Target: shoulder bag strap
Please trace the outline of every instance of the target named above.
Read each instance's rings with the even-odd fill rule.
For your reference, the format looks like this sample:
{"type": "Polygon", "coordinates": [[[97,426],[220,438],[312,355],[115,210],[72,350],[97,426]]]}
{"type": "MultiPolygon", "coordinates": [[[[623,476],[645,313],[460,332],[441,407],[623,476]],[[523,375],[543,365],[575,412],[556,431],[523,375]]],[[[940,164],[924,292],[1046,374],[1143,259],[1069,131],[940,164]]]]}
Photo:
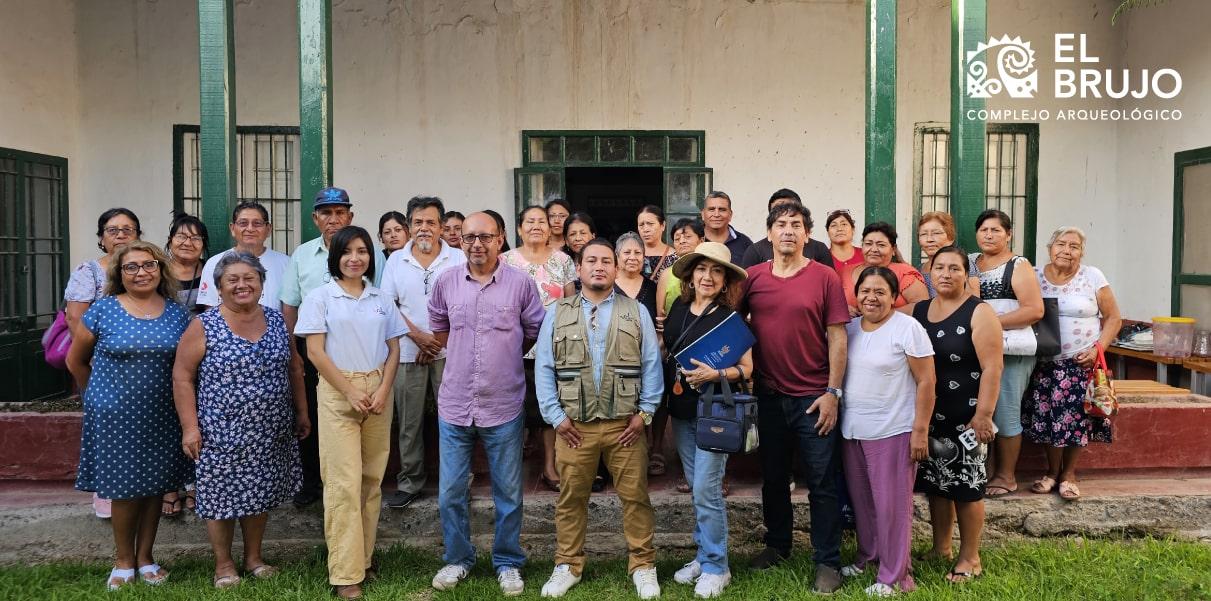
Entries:
{"type": "MultiPolygon", "coordinates": [[[[673,344],[669,348],[669,355],[672,357],[681,350],[680,346],[687,336],[690,331],[702,318],[711,313],[718,303],[713,301],[702,313],[694,318],[682,331],[680,335],[673,344]]],[[[687,304],[687,313],[690,312],[687,304]]]]}

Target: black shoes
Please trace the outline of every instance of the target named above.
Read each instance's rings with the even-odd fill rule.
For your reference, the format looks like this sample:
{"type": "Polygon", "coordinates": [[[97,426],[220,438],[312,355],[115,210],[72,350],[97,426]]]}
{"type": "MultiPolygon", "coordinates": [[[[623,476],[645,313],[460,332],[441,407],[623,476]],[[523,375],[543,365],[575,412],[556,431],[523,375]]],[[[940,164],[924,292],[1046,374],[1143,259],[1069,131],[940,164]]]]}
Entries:
{"type": "Polygon", "coordinates": [[[750,566],[754,569],[759,570],[763,570],[775,567],[787,559],[787,555],[771,547],[766,547],[763,551],[751,559],[750,566]]]}
{"type": "Polygon", "coordinates": [[[293,504],[300,509],[309,506],[322,499],[322,490],[304,489],[293,496],[293,504]]]}
{"type": "Polygon", "coordinates": [[[397,490],[386,499],[385,503],[386,507],[394,509],[404,509],[421,496],[419,492],[410,493],[397,490]]]}

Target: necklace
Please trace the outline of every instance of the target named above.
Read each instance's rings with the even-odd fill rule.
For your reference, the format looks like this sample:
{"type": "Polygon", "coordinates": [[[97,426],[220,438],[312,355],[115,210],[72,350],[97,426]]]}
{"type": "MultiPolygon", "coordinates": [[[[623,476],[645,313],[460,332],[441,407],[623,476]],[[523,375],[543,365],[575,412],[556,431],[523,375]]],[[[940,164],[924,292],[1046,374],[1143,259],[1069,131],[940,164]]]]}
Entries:
{"type": "Polygon", "coordinates": [[[128,294],[126,296],[129,303],[134,306],[138,310],[135,312],[142,312],[142,317],[145,319],[150,319],[153,317],[151,312],[147,311],[145,307],[140,304],[135,302],[134,297],[128,294]]]}

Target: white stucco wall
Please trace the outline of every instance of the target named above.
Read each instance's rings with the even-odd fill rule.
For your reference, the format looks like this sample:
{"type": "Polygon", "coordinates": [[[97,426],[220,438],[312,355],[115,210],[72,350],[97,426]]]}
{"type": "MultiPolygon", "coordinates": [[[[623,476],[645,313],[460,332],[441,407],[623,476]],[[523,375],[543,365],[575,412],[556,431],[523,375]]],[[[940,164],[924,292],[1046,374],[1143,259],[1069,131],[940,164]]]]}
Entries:
{"type": "MultiPolygon", "coordinates": [[[[842,205],[862,214],[865,1],[749,2],[738,0],[568,2],[564,0],[438,1],[345,0],[333,2],[335,181],[353,193],[358,224],[373,225],[380,213],[419,193],[438,194],[456,209],[495,208],[507,216],[513,212],[512,169],[520,164],[520,129],[705,129],[706,161],[715,171],[715,187],[728,191],[736,202],[738,227],[756,237],[762,234],[765,198],[782,185],[799,190],[817,216],[842,205]]],[[[72,160],[73,262],[91,255],[95,214],[109,206],[123,204],[139,212],[150,239],[163,241],[171,206],[171,125],[198,122],[197,4],[191,0],[135,0],[123,2],[0,0],[0,32],[53,41],[47,51],[0,36],[0,74],[38,83],[0,90],[0,145],[69,155],[72,160]],[[46,62],[65,75],[40,76],[46,62]]],[[[1211,44],[1198,28],[1211,17],[1211,2],[1180,0],[1138,11],[1111,28],[1114,0],[990,1],[988,33],[1018,35],[1033,42],[1043,71],[1050,71],[1054,32],[1088,33],[1103,67],[1174,66],[1186,76],[1179,124],[1041,123],[1039,172],[1038,255],[1049,231],[1060,224],[1080,224],[1094,236],[1086,260],[1105,269],[1133,317],[1167,309],[1173,151],[1211,144],[1211,126],[1204,109],[1211,100],[1211,44]],[[1143,232],[1159,243],[1128,244],[1143,232]]],[[[914,123],[949,121],[949,4],[948,0],[902,0],[899,11],[897,199],[902,250],[910,248],[914,123]]],[[[295,2],[243,0],[236,3],[237,111],[241,125],[297,125],[298,85],[295,2]]],[[[1111,101],[1050,101],[1051,81],[1043,75],[1036,101],[990,101],[990,108],[1093,108],[1118,106],[1111,101]]]]}

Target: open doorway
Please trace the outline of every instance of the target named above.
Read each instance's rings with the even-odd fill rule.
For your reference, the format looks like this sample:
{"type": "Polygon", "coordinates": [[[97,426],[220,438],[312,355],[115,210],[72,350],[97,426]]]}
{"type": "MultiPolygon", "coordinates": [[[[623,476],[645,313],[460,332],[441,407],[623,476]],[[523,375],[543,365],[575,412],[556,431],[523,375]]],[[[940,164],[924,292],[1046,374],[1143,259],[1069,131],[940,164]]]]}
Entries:
{"type": "Polygon", "coordinates": [[[622,233],[635,230],[637,214],[642,207],[649,204],[663,207],[664,193],[663,171],[661,167],[566,167],[565,172],[565,198],[572,206],[574,211],[583,211],[589,213],[596,223],[598,236],[614,241],[622,233]]]}

